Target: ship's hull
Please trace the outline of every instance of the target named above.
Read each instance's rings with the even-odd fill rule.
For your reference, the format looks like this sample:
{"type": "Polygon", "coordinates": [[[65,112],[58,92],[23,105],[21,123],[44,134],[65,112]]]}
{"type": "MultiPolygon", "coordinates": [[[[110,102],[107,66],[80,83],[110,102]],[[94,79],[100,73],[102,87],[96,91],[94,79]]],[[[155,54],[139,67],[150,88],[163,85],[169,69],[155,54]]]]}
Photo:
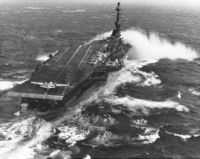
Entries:
{"type": "Polygon", "coordinates": [[[119,37],[110,37],[106,39],[101,41],[95,41],[90,44],[81,45],[76,49],[70,51],[67,49],[62,53],[58,54],[42,64],[36,68],[35,72],[34,72],[29,80],[23,84],[14,88],[10,93],[11,96],[18,96],[22,98],[21,105],[24,105],[23,111],[24,109],[37,111],[41,115],[47,115],[47,112],[52,113],[48,110],[57,110],[67,105],[68,101],[74,101],[86,90],[95,83],[99,81],[106,81],[109,72],[117,71],[123,67],[123,59],[128,51],[130,47],[130,45],[124,43],[124,41],[119,37]],[[64,83],[62,84],[56,84],[58,83],[64,83]],[[62,86],[55,86],[60,85],[62,86]]]}
{"type": "Polygon", "coordinates": [[[21,104],[22,103],[28,103],[29,106],[28,107],[27,111],[30,111],[37,115],[41,117],[50,118],[52,118],[58,115],[60,115],[60,113],[62,110],[67,108],[71,106],[71,103],[76,101],[85,91],[94,85],[99,83],[106,82],[109,72],[117,71],[118,70],[122,68],[120,67],[116,68],[105,69],[99,70],[95,72],[93,72],[86,78],[82,81],[73,89],[68,92],[64,97],[62,101],[53,100],[49,99],[40,99],[26,98],[22,98],[21,104]]]}

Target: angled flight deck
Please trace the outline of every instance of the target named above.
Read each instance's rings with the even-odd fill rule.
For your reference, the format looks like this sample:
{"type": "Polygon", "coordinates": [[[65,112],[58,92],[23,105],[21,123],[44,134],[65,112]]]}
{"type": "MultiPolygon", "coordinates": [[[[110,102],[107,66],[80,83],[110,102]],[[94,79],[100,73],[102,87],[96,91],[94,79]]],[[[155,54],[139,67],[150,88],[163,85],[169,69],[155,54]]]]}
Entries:
{"type": "Polygon", "coordinates": [[[32,75],[30,79],[21,85],[15,87],[15,88],[8,94],[12,96],[17,96],[31,98],[42,99],[63,100],[66,90],[67,92],[77,86],[77,84],[81,81],[92,72],[92,68],[90,64],[92,60],[95,56],[97,54],[96,50],[100,49],[101,45],[96,44],[94,50],[94,46],[90,45],[80,45],[77,49],[73,49],[69,47],[64,50],[64,51],[57,54],[36,68],[36,71],[32,75]],[[54,87],[47,87],[51,83],[54,87]],[[46,88],[45,86],[46,83],[46,88]]]}

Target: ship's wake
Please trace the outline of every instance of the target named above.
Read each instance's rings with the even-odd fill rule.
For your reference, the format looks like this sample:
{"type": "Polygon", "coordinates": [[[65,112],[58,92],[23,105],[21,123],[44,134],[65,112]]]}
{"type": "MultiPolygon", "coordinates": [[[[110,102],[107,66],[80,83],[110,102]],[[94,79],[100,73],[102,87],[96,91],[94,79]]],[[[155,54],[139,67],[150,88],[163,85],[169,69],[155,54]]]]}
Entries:
{"type": "MultiPolygon", "coordinates": [[[[169,58],[173,60],[180,58],[188,60],[192,60],[198,57],[197,53],[193,50],[180,43],[173,44],[166,40],[160,38],[154,34],[146,35],[140,31],[131,29],[121,33],[126,42],[130,43],[132,47],[128,53],[128,57],[124,60],[125,66],[121,70],[109,74],[108,78],[105,84],[96,91],[92,92],[89,98],[81,102],[77,105],[69,108],[64,115],[55,121],[47,122],[42,119],[35,117],[30,117],[25,119],[21,119],[0,125],[0,158],[5,159],[11,159],[15,158],[26,159],[32,159],[36,155],[38,159],[50,156],[52,158],[69,158],[71,153],[78,153],[81,151],[76,145],[97,147],[100,146],[113,146],[135,144],[150,144],[156,142],[160,137],[160,132],[166,123],[164,122],[158,125],[153,124],[148,120],[152,115],[167,114],[171,112],[180,113],[188,113],[190,108],[169,97],[167,100],[157,101],[135,98],[134,96],[124,95],[119,95],[117,92],[118,88],[128,83],[134,86],[141,87],[145,87],[162,88],[162,82],[159,77],[155,72],[146,72],[142,71],[143,66],[154,63],[161,58],[169,58]]],[[[99,40],[111,34],[107,33],[96,37],[92,40],[99,40]]],[[[169,133],[177,135],[175,132],[167,131],[169,133]]],[[[191,136],[198,136],[196,133],[191,136]]],[[[189,138],[189,136],[183,136],[189,138]]]]}

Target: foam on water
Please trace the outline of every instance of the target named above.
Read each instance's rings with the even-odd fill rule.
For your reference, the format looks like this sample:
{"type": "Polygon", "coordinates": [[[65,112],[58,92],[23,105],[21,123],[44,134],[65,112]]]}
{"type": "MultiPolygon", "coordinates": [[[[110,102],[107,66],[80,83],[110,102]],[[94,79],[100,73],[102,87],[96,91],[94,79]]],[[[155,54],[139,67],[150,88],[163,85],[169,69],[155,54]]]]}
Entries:
{"type": "Polygon", "coordinates": [[[122,32],[122,36],[128,43],[132,45],[132,47],[129,51],[128,55],[134,59],[141,60],[161,59],[164,58],[168,58],[173,60],[177,59],[181,59],[192,60],[199,57],[195,50],[179,42],[177,42],[173,44],[168,40],[163,38],[161,38],[155,33],[151,33],[148,35],[142,30],[137,30],[133,28],[122,32]]]}
{"type": "Polygon", "coordinates": [[[166,133],[174,136],[179,137],[185,141],[188,141],[186,140],[192,137],[192,135],[187,135],[181,134],[173,133],[166,131],[165,130],[166,133]]]}
{"type": "Polygon", "coordinates": [[[165,130],[165,133],[172,135],[176,137],[178,137],[182,139],[183,141],[187,141],[192,138],[195,138],[200,136],[200,129],[194,128],[195,129],[190,128],[190,130],[186,132],[181,133],[168,131],[169,130],[165,130]]]}
{"type": "Polygon", "coordinates": [[[142,127],[146,127],[148,122],[148,121],[142,118],[143,119],[131,120],[131,122],[130,126],[133,127],[138,127],[136,128],[142,127]]]}
{"type": "Polygon", "coordinates": [[[200,92],[196,90],[194,89],[196,88],[190,88],[189,90],[192,94],[196,96],[200,96],[200,92]]]}
{"type": "Polygon", "coordinates": [[[91,159],[91,156],[87,154],[83,159],[91,159]]]}
{"type": "Polygon", "coordinates": [[[16,81],[11,81],[3,80],[1,81],[0,79],[0,91],[3,91],[8,90],[14,87],[15,85],[24,83],[24,82],[28,80],[29,79],[24,79],[26,80],[16,81]]]}
{"type": "Polygon", "coordinates": [[[112,97],[107,97],[103,99],[110,103],[116,105],[121,105],[125,106],[130,109],[130,111],[136,112],[137,114],[138,110],[141,110],[144,114],[148,114],[148,110],[144,108],[152,109],[156,109],[154,108],[161,109],[166,108],[170,109],[174,109],[178,111],[188,112],[189,110],[188,108],[184,106],[179,104],[179,103],[169,100],[160,102],[156,101],[152,101],[148,100],[134,98],[129,96],[122,97],[110,96],[112,97]]]}
{"type": "Polygon", "coordinates": [[[100,87],[98,91],[93,93],[94,94],[90,97],[90,101],[91,99],[96,100],[100,97],[104,96],[108,96],[114,94],[117,88],[121,85],[126,83],[130,83],[134,85],[143,86],[155,86],[161,84],[161,82],[158,76],[153,72],[149,72],[149,73],[138,70],[144,66],[149,64],[150,63],[154,63],[157,61],[153,60],[147,61],[143,61],[139,62],[134,60],[125,60],[124,63],[125,63],[125,67],[124,67],[120,70],[116,72],[109,73],[108,78],[105,85],[101,87],[100,87]]]}
{"type": "Polygon", "coordinates": [[[151,144],[155,142],[156,140],[160,138],[159,133],[160,130],[159,129],[151,128],[146,128],[144,132],[144,134],[140,134],[138,138],[139,141],[142,141],[143,144],[151,144]]]}
{"type": "Polygon", "coordinates": [[[106,33],[99,34],[93,38],[89,41],[88,40],[87,44],[93,43],[92,42],[105,39],[111,35],[112,33],[112,31],[108,31],[110,32],[104,32],[106,33]]]}
{"type": "Polygon", "coordinates": [[[50,157],[52,159],[71,159],[70,154],[71,156],[71,152],[58,150],[56,150],[52,152],[48,157],[50,157]]]}
{"type": "Polygon", "coordinates": [[[67,144],[69,144],[70,147],[75,145],[77,141],[79,141],[85,139],[88,134],[88,132],[86,131],[81,130],[74,126],[62,126],[58,127],[59,132],[60,131],[59,135],[58,135],[60,139],[64,139],[67,144]]]}
{"type": "Polygon", "coordinates": [[[139,74],[140,76],[143,80],[136,85],[143,86],[155,86],[161,84],[161,80],[160,80],[158,75],[153,72],[147,72],[149,73],[140,70],[143,66],[148,65],[148,64],[157,62],[156,60],[140,61],[139,62],[134,60],[126,60],[125,63],[125,67],[127,70],[132,72],[132,74],[139,74]]]}
{"type": "Polygon", "coordinates": [[[91,145],[94,147],[101,145],[108,146],[106,147],[113,146],[117,146],[125,142],[128,144],[151,144],[155,142],[156,140],[160,138],[159,133],[160,130],[152,127],[143,127],[141,130],[140,135],[139,133],[136,137],[132,137],[126,134],[120,135],[115,134],[109,131],[107,131],[99,132],[97,136],[90,141],[90,145],[91,145]]]}
{"type": "Polygon", "coordinates": [[[38,61],[45,61],[49,59],[49,58],[48,54],[44,55],[38,55],[36,59],[38,61]]]}
{"type": "Polygon", "coordinates": [[[45,61],[49,59],[50,57],[49,56],[50,54],[54,56],[55,55],[59,52],[59,50],[55,50],[57,51],[51,53],[45,54],[37,55],[36,60],[39,61],[45,61]]]}
{"type": "Polygon", "coordinates": [[[34,147],[38,144],[39,144],[50,136],[52,132],[51,131],[51,124],[47,123],[43,120],[35,117],[30,117],[26,119],[22,119],[18,121],[14,121],[7,123],[1,124],[0,127],[0,133],[1,137],[0,146],[0,158],[7,159],[14,159],[12,158],[19,159],[33,159],[35,154],[34,147]]]}
{"type": "Polygon", "coordinates": [[[129,82],[135,84],[133,83],[137,84],[138,83],[142,80],[138,73],[134,75],[130,72],[132,71],[127,71],[126,67],[125,69],[124,67],[123,69],[117,72],[110,73],[107,80],[106,85],[100,88],[98,92],[97,92],[99,96],[102,95],[104,96],[107,95],[114,93],[115,89],[122,84],[125,83],[129,82]]]}
{"type": "Polygon", "coordinates": [[[8,90],[9,89],[13,88],[13,83],[10,81],[0,81],[0,91],[8,90]]]}

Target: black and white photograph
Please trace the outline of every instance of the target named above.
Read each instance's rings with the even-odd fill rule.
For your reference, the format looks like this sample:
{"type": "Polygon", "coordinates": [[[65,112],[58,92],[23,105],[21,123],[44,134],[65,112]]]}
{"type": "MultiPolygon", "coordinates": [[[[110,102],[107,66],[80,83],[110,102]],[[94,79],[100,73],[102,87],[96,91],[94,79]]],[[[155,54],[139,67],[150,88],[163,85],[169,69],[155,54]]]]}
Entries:
{"type": "Polygon", "coordinates": [[[0,159],[200,159],[200,0],[0,0],[0,159]]]}

